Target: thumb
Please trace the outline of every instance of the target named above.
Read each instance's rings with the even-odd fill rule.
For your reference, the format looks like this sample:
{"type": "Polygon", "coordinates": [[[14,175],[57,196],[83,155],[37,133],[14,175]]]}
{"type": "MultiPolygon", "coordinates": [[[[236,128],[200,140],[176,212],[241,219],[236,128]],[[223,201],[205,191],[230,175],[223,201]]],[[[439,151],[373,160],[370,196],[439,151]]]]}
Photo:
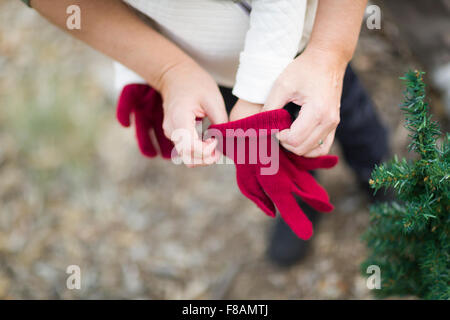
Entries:
{"type": "Polygon", "coordinates": [[[220,99],[216,99],[219,100],[214,102],[216,103],[210,103],[208,107],[207,107],[205,111],[207,116],[212,124],[217,124],[224,123],[228,122],[228,117],[223,99],[220,95],[220,99]]]}
{"type": "Polygon", "coordinates": [[[287,92],[279,85],[275,82],[263,107],[262,111],[267,111],[279,109],[283,108],[289,101],[289,98],[287,92]]]}
{"type": "Polygon", "coordinates": [[[288,137],[290,134],[290,129],[286,129],[281,131],[276,134],[276,138],[281,141],[285,141],[288,137]]]}

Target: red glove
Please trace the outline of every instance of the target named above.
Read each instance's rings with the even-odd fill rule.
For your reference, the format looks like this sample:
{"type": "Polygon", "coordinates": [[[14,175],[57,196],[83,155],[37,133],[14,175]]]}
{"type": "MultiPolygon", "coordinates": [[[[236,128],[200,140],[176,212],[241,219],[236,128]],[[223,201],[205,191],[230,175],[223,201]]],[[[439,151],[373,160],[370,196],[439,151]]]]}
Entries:
{"type": "Polygon", "coordinates": [[[148,85],[144,84],[131,84],[124,87],[119,98],[116,112],[119,123],[125,127],[129,127],[130,123],[131,113],[134,113],[136,134],[139,148],[143,155],[149,157],[154,157],[158,154],[150,138],[150,130],[153,129],[163,158],[170,159],[172,151],[174,147],[173,143],[165,137],[162,127],[163,117],[162,100],[160,94],[148,85]]]}
{"type": "MultiPolygon", "coordinates": [[[[288,111],[280,109],[261,113],[233,122],[210,126],[210,129],[217,129],[223,138],[219,138],[218,149],[235,162],[236,168],[237,183],[242,193],[256,204],[269,216],[275,217],[277,207],[282,217],[298,237],[307,240],[312,236],[313,232],[312,224],[301,209],[294,196],[295,193],[307,204],[318,211],[329,212],[333,210],[326,191],[317,183],[312,175],[306,171],[322,168],[331,168],[337,163],[338,158],[332,155],[315,158],[306,158],[298,156],[286,150],[277,148],[272,150],[272,146],[278,146],[278,142],[273,138],[270,131],[273,129],[282,130],[290,127],[292,121],[288,111]],[[253,157],[255,161],[251,162],[252,156],[250,150],[259,154],[262,147],[266,148],[267,152],[262,153],[269,155],[272,160],[279,160],[279,169],[272,175],[262,174],[261,169],[271,167],[266,161],[257,157],[253,157]],[[227,148],[227,139],[229,144],[231,138],[234,148],[227,148]],[[256,131],[246,131],[254,128],[256,131]],[[245,155],[239,154],[243,150],[245,155]],[[242,131],[233,131],[240,128],[242,131]],[[243,135],[245,131],[249,134],[243,135]],[[262,131],[258,129],[267,129],[262,131]]],[[[210,131],[210,135],[217,136],[210,131]]]]}

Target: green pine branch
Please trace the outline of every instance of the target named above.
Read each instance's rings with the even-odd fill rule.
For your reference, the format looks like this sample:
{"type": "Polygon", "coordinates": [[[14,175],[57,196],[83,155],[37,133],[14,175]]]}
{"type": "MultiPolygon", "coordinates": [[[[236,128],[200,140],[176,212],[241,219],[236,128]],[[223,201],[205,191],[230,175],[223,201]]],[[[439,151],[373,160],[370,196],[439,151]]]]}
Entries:
{"type": "Polygon", "coordinates": [[[405,126],[410,132],[411,142],[407,149],[418,154],[419,158],[414,161],[400,160],[396,157],[390,162],[375,167],[369,182],[377,193],[381,189],[393,188],[398,201],[390,203],[383,203],[372,206],[370,212],[370,226],[362,237],[369,249],[369,256],[362,266],[364,271],[366,266],[373,264],[380,266],[382,275],[382,289],[375,292],[378,297],[386,297],[392,295],[414,295],[427,299],[450,299],[450,243],[449,239],[450,211],[450,136],[447,132],[440,142],[441,133],[439,126],[431,117],[426,99],[425,84],[423,80],[424,72],[410,71],[403,78],[406,88],[404,92],[405,100],[401,107],[405,115],[405,126]]]}
{"type": "Polygon", "coordinates": [[[405,99],[404,103],[402,105],[402,110],[404,111],[406,120],[405,127],[411,132],[410,136],[413,140],[408,147],[410,151],[415,151],[424,159],[434,159],[436,150],[436,138],[440,136],[441,134],[438,124],[434,121],[433,122],[429,113],[429,106],[425,99],[426,95],[425,86],[423,79],[424,72],[417,71],[413,72],[409,71],[405,76],[400,78],[405,81],[406,89],[404,93],[405,99]]]}

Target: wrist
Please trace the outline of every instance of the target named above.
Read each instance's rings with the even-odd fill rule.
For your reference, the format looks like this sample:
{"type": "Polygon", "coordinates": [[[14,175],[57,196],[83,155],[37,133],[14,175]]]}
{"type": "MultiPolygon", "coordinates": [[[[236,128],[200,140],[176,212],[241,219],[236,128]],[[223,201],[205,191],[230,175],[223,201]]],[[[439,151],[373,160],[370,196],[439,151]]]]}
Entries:
{"type": "Polygon", "coordinates": [[[166,96],[172,83],[181,77],[184,78],[186,74],[190,74],[191,70],[197,66],[194,61],[188,58],[184,58],[179,60],[168,63],[166,65],[161,71],[155,84],[155,88],[163,97],[166,96]]]}
{"type": "Polygon", "coordinates": [[[345,70],[353,55],[353,50],[350,50],[339,47],[328,47],[315,44],[310,44],[305,50],[303,54],[311,55],[315,59],[320,60],[320,63],[329,66],[334,66],[335,68],[345,70]]]}
{"type": "Polygon", "coordinates": [[[258,113],[262,111],[263,104],[258,104],[246,101],[247,100],[238,99],[238,100],[234,106],[230,114],[230,121],[233,121],[248,117],[258,113]]]}

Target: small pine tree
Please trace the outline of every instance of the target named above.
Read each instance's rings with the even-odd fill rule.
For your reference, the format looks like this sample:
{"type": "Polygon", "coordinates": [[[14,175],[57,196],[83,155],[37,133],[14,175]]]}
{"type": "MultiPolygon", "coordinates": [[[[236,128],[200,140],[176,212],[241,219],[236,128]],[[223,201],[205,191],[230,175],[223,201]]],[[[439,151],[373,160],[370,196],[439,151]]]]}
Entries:
{"type": "Polygon", "coordinates": [[[450,137],[449,132],[444,136],[440,148],[436,141],[441,135],[439,125],[429,116],[429,106],[425,99],[425,85],[423,79],[424,72],[411,71],[401,78],[406,84],[405,103],[401,106],[406,118],[405,127],[409,130],[412,141],[409,145],[409,151],[414,151],[419,157],[414,161],[400,160],[396,157],[390,162],[376,167],[369,182],[376,192],[381,188],[393,188],[397,201],[373,205],[370,209],[370,225],[363,238],[369,249],[369,256],[362,266],[362,270],[365,276],[368,265],[379,265],[381,272],[381,289],[375,290],[375,295],[380,298],[395,295],[412,295],[426,299],[450,299],[450,245],[449,241],[450,199],[450,137]]]}

